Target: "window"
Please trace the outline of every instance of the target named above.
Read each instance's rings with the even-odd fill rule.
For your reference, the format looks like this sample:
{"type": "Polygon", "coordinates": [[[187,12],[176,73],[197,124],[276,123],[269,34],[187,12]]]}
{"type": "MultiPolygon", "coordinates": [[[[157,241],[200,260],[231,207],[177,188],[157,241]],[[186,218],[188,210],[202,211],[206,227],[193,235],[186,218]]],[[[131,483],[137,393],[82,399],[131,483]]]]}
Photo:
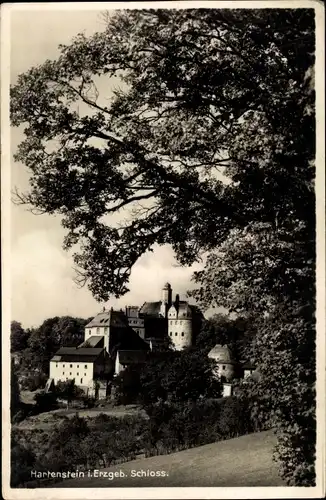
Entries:
{"type": "Polygon", "coordinates": [[[79,376],[79,372],[77,372],[77,376],[79,376]]]}
{"type": "Polygon", "coordinates": [[[100,332],[100,330],[99,326],[96,330],[97,334],[101,333],[100,332]]]}
{"type": "Polygon", "coordinates": [[[84,374],[85,378],[87,375],[85,372],[84,374]]]}
{"type": "Polygon", "coordinates": [[[80,381],[81,385],[83,382],[83,378],[81,378],[80,381]]]}
{"type": "Polygon", "coordinates": [[[64,370],[62,374],[65,375],[65,374],[64,370]]]}
{"type": "Polygon", "coordinates": [[[65,364],[63,364],[63,369],[65,366],[65,364]]]}
{"type": "Polygon", "coordinates": [[[175,332],[175,336],[177,336],[177,332],[175,332]]]}
{"type": "Polygon", "coordinates": [[[226,366],[224,365],[223,364],[222,369],[225,370],[226,366]]]}
{"type": "Polygon", "coordinates": [[[68,377],[66,377],[66,382],[68,379],[68,377]]]}
{"type": "Polygon", "coordinates": [[[91,329],[89,329],[89,335],[91,335],[91,329]]]}
{"type": "Polygon", "coordinates": [[[56,367],[58,367],[58,363],[56,363],[56,367]]]}
{"type": "Polygon", "coordinates": [[[108,334],[108,327],[105,327],[104,329],[104,333],[107,334],[108,334]]]}
{"type": "Polygon", "coordinates": [[[70,372],[70,377],[72,374],[72,372],[70,372]]]}
{"type": "Polygon", "coordinates": [[[179,323],[177,322],[179,321],[175,321],[175,324],[179,323]]]}
{"type": "Polygon", "coordinates": [[[72,366],[74,365],[70,364],[70,368],[74,367],[72,366]]]}
{"type": "Polygon", "coordinates": [[[85,369],[87,369],[87,364],[85,364],[85,369]]]}
{"type": "Polygon", "coordinates": [[[172,336],[173,334],[171,331],[169,335],[172,336]]]}
{"type": "Polygon", "coordinates": [[[184,332],[183,333],[182,331],[181,336],[184,337],[184,332]]]}
{"type": "Polygon", "coordinates": [[[77,368],[79,368],[79,365],[77,365],[77,368]]]}

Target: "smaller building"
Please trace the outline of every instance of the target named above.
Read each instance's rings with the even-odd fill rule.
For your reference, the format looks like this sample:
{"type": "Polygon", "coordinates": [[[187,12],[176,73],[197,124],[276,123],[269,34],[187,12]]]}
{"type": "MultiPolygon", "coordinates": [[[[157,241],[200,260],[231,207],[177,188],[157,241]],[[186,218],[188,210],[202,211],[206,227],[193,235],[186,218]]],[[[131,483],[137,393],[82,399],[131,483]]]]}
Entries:
{"type": "Polygon", "coordinates": [[[216,362],[216,367],[215,371],[216,375],[220,378],[222,382],[229,382],[235,377],[236,373],[236,366],[237,364],[233,358],[232,353],[228,346],[219,344],[218,344],[208,353],[208,357],[212,359],[216,362]]]}
{"type": "Polygon", "coordinates": [[[75,384],[81,388],[87,393],[92,392],[94,388],[94,381],[99,380],[107,380],[112,370],[112,363],[108,354],[103,347],[64,347],[60,348],[52,358],[50,362],[50,371],[49,378],[52,379],[55,385],[59,382],[63,382],[69,380],[75,380],[75,384]]]}
{"type": "Polygon", "coordinates": [[[147,352],[142,350],[138,351],[134,350],[119,350],[117,352],[115,364],[115,372],[118,376],[122,371],[128,367],[133,366],[138,366],[146,363],[147,357],[147,352]]]}
{"type": "Polygon", "coordinates": [[[252,376],[256,369],[256,366],[251,363],[250,361],[246,361],[241,364],[242,375],[244,379],[245,379],[252,376]]]}

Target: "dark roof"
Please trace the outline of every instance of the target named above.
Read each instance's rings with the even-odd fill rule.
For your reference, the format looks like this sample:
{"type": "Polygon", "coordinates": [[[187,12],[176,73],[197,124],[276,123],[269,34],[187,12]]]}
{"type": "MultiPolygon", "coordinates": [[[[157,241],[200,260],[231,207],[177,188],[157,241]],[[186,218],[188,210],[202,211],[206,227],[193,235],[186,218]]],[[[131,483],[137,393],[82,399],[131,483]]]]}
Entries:
{"type": "MultiPolygon", "coordinates": [[[[145,302],[138,312],[142,315],[160,317],[160,313],[162,301],[157,301],[155,302],[145,302]]],[[[178,314],[188,313],[190,315],[201,315],[202,317],[202,313],[197,305],[190,304],[186,301],[182,300],[178,302],[178,314]]],[[[174,304],[170,305],[176,307],[176,303],[172,303],[174,304]]]]}
{"type": "Polygon", "coordinates": [[[104,311],[98,314],[87,324],[85,328],[112,326],[119,327],[124,327],[126,323],[127,319],[123,311],[107,310],[109,311],[104,311]]]}
{"type": "Polygon", "coordinates": [[[88,347],[88,346],[93,348],[98,347],[103,347],[104,345],[104,337],[102,336],[92,336],[87,339],[81,344],[79,345],[79,349],[83,347],[88,347]]]}
{"type": "Polygon", "coordinates": [[[75,362],[73,361],[90,362],[94,361],[104,352],[104,348],[80,347],[82,348],[76,347],[61,347],[55,354],[50,361],[61,361],[61,362],[65,361],[70,362],[68,361],[75,362]]]}
{"type": "Polygon", "coordinates": [[[145,315],[158,316],[159,316],[160,312],[161,305],[161,301],[157,301],[155,302],[145,302],[141,308],[140,309],[140,313],[145,315]]]}
{"type": "Polygon", "coordinates": [[[118,328],[112,327],[110,331],[110,341],[109,348],[110,354],[114,357],[116,352],[120,350],[136,350],[134,351],[143,350],[148,350],[148,344],[128,325],[124,328],[118,328]]]}
{"type": "Polygon", "coordinates": [[[119,362],[124,365],[129,364],[136,364],[145,363],[147,358],[147,352],[145,351],[123,350],[119,350],[117,354],[119,357],[119,362]]]}

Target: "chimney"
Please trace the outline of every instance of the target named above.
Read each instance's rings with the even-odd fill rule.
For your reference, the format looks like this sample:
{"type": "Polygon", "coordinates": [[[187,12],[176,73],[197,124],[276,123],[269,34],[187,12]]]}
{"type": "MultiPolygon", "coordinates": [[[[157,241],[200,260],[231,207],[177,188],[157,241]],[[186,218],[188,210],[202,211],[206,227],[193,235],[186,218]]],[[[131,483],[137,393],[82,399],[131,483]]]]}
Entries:
{"type": "Polygon", "coordinates": [[[176,294],[175,303],[175,307],[178,313],[179,307],[179,303],[180,301],[179,294],[176,294]]]}

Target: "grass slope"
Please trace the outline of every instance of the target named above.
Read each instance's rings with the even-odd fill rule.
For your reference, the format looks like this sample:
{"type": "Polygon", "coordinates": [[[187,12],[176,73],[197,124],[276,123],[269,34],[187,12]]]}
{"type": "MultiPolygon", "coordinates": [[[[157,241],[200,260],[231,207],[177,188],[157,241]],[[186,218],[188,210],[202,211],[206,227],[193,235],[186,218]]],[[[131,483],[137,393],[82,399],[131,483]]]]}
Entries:
{"type": "Polygon", "coordinates": [[[76,479],[68,479],[58,484],[53,484],[53,487],[69,488],[106,487],[195,487],[212,487],[279,486],[286,486],[278,476],[277,466],[272,460],[272,452],[276,441],[272,431],[252,434],[229,440],[215,443],[167,455],[139,459],[105,469],[99,472],[117,472],[122,471],[127,477],[110,479],[106,477],[87,477],[76,479]],[[131,470],[138,471],[166,471],[167,477],[132,477],[131,470]]]}

